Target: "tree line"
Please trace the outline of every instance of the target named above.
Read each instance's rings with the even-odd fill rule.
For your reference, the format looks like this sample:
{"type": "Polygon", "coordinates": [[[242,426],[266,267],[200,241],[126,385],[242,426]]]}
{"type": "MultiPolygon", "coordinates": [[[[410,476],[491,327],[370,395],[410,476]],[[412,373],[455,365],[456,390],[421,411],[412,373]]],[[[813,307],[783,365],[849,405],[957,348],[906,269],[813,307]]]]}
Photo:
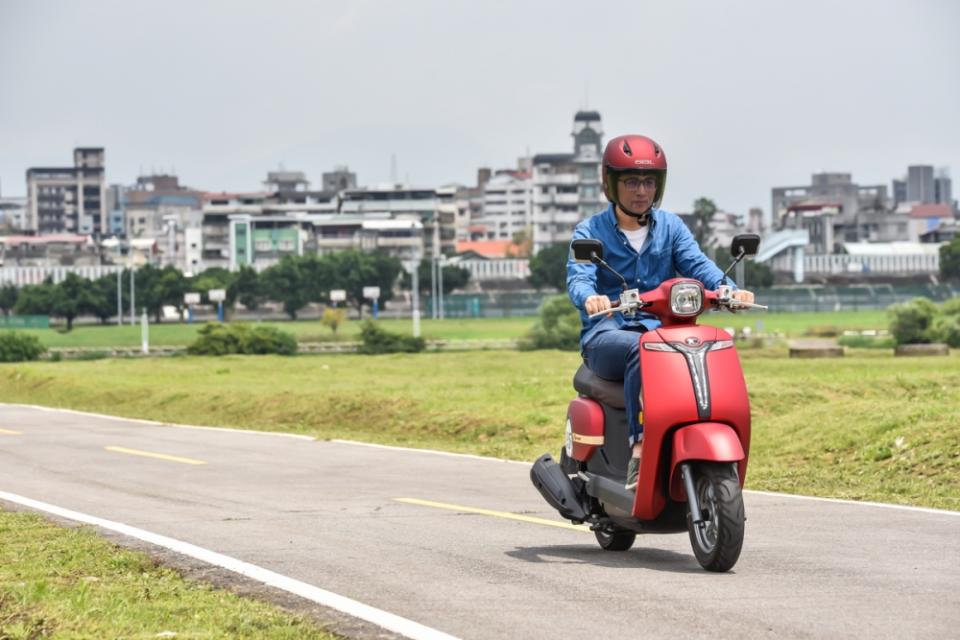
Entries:
{"type": "MultiPolygon", "coordinates": [[[[410,289],[409,275],[400,279],[403,268],[398,258],[381,253],[368,253],[356,249],[323,255],[286,256],[276,264],[260,272],[246,265],[234,272],[221,268],[210,268],[193,277],[187,277],[173,266],[159,267],[148,265],[132,271],[134,282],[134,300],[137,311],[144,310],[160,323],[164,306],[173,306],[182,314],[185,309],[184,293],[200,292],[202,303],[209,304],[209,290],[225,289],[224,307],[230,312],[238,302],[249,310],[255,310],[270,302],[281,304],[285,313],[292,319],[309,303],[329,303],[330,290],[345,290],[347,304],[360,309],[364,303],[363,287],[380,287],[379,303],[383,305],[393,299],[396,289],[410,289]]],[[[47,315],[63,319],[70,331],[77,316],[93,316],[106,323],[117,315],[118,279],[115,273],[91,281],[72,273],[58,284],[50,280],[18,289],[10,285],[0,288],[0,307],[5,315],[47,315]]],[[[446,265],[443,269],[443,288],[445,293],[468,283],[469,271],[458,267],[446,265]]],[[[123,270],[119,282],[122,313],[127,313],[130,303],[130,270],[123,270]]],[[[430,261],[425,259],[418,270],[420,290],[425,293],[431,289],[430,261]]]]}

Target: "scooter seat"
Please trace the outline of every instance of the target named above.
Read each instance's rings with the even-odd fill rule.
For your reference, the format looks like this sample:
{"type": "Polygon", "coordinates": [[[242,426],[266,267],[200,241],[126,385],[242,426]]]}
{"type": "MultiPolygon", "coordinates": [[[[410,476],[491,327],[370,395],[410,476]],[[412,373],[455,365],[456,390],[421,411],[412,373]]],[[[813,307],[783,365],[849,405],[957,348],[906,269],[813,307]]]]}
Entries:
{"type": "Polygon", "coordinates": [[[582,364],[575,373],[573,384],[576,391],[583,395],[615,408],[625,409],[624,396],[623,380],[615,381],[608,380],[598,376],[589,369],[586,364],[582,364]]]}

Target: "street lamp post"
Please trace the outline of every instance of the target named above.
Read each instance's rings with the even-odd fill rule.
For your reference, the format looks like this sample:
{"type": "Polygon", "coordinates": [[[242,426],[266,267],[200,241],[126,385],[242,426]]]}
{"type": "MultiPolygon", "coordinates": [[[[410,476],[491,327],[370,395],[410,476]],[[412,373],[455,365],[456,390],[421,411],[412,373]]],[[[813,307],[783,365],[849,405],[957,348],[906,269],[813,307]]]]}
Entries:
{"type": "Polygon", "coordinates": [[[130,272],[130,322],[131,326],[135,326],[136,322],[135,303],[135,271],[131,265],[130,272]]]}
{"type": "Polygon", "coordinates": [[[445,257],[442,253],[439,257],[437,269],[438,277],[438,284],[437,288],[439,303],[439,319],[444,320],[444,302],[443,279],[443,275],[442,270],[445,263],[445,257]]]}
{"type": "Polygon", "coordinates": [[[414,259],[406,260],[402,263],[404,268],[411,276],[412,295],[411,296],[411,310],[413,329],[413,337],[420,337],[419,288],[419,262],[414,256],[414,259]]]}
{"type": "Polygon", "coordinates": [[[122,326],[122,268],[117,273],[117,326],[122,326]]]}

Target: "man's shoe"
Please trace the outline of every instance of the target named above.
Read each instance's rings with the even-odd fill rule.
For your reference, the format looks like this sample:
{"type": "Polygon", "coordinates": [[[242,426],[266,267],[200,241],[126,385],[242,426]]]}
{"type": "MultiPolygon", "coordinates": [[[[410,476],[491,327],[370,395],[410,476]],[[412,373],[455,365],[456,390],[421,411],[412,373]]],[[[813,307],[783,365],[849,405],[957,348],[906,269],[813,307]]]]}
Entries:
{"type": "Polygon", "coordinates": [[[638,483],[638,477],[640,458],[632,457],[629,460],[627,470],[627,478],[625,486],[625,489],[630,490],[636,490],[638,483]]]}

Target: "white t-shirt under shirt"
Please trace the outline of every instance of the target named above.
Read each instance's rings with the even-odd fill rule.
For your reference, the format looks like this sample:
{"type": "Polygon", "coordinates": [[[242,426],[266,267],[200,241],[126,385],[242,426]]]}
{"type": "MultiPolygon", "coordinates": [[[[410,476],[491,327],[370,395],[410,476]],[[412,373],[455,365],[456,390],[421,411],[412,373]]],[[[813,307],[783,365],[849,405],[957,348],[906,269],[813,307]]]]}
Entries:
{"type": "Polygon", "coordinates": [[[626,236],[632,247],[639,253],[640,253],[649,231],[649,226],[646,225],[636,230],[631,230],[621,229],[622,233],[626,236]]]}

